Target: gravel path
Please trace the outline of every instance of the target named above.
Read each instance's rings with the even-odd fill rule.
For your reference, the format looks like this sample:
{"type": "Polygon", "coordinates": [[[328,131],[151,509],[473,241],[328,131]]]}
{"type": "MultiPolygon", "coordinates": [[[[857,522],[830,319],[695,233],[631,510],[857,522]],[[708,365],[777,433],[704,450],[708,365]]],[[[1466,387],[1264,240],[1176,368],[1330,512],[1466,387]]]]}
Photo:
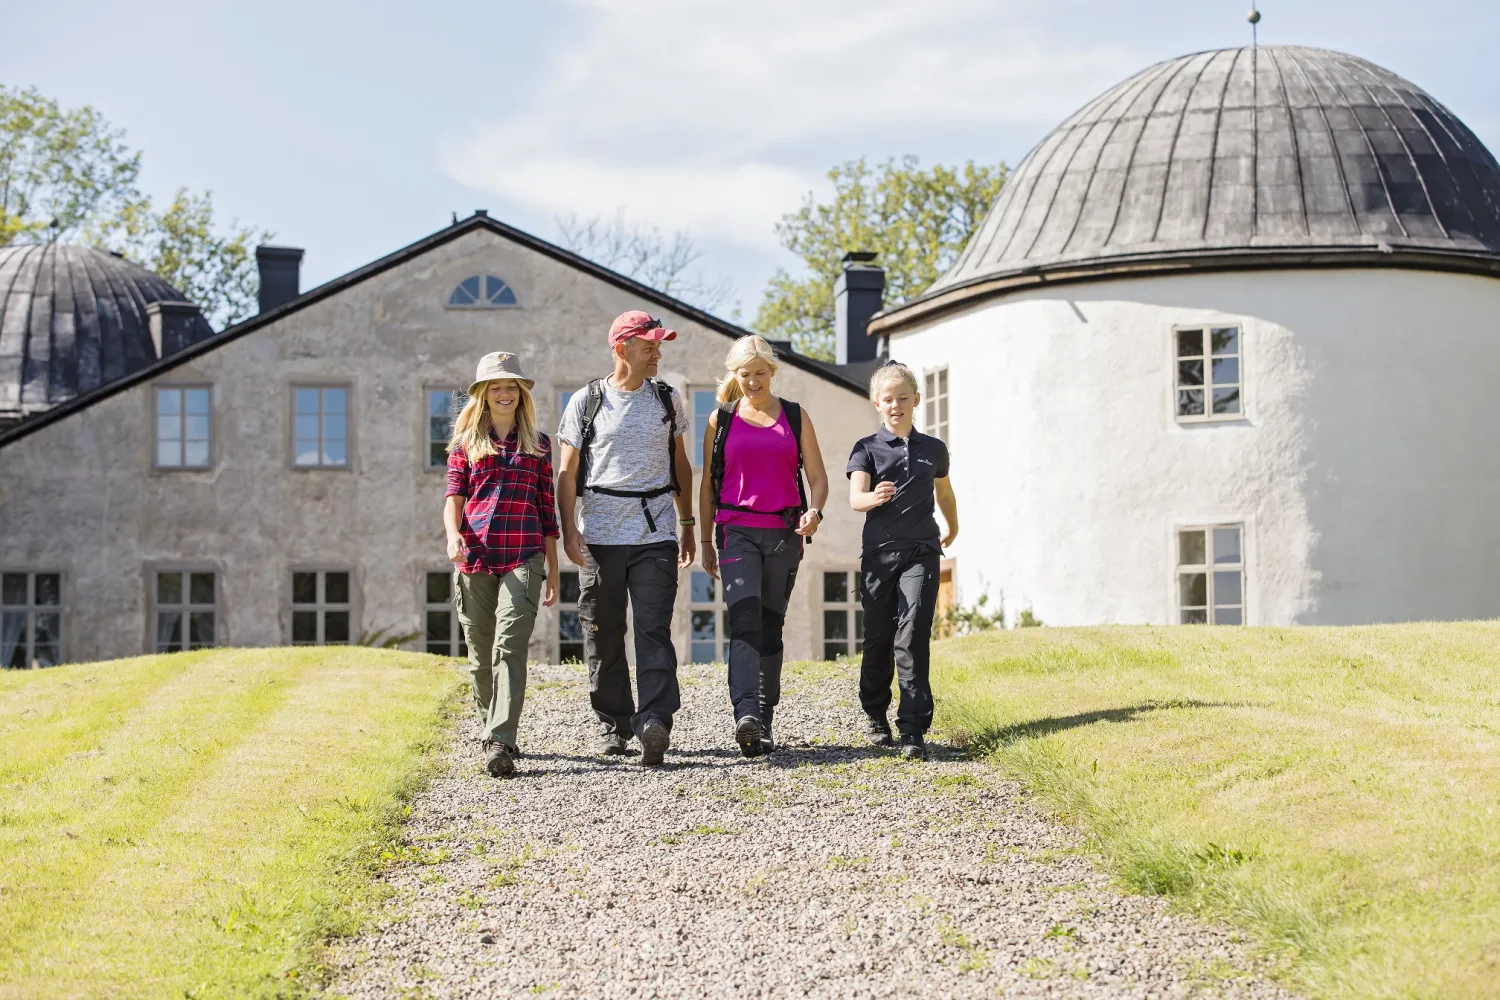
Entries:
{"type": "Polygon", "coordinates": [[[1026,804],[1017,785],[935,743],[931,762],[916,765],[860,744],[850,672],[828,666],[789,675],[776,729],[787,748],[767,758],[745,761],[733,747],[721,668],[686,668],[673,748],[659,770],[595,757],[582,668],[547,668],[534,672],[521,734],[523,757],[516,778],[499,782],[484,775],[467,719],[455,739],[451,767],[414,803],[403,857],[385,876],[396,891],[382,926],[333,950],[334,994],[355,997],[830,997],[1289,997],[1263,980],[1229,932],[1168,913],[1160,900],[1115,893],[1071,832],[1051,824],[1026,804]]]}

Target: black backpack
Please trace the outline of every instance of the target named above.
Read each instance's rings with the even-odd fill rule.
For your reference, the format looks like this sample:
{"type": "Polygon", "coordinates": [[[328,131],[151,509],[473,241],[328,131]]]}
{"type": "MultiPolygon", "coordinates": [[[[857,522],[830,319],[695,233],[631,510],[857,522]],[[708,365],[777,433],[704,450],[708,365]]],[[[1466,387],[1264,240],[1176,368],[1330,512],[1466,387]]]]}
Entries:
{"type": "Polygon", "coordinates": [[[646,501],[670,492],[677,495],[681,493],[675,462],[675,443],[677,435],[676,410],[672,398],[672,388],[654,377],[646,380],[665,412],[662,422],[668,424],[668,450],[669,485],[646,491],[628,491],[587,485],[590,448],[594,435],[594,423],[603,401],[603,378],[589,381],[587,388],[587,398],[581,423],[579,457],[576,481],[577,491],[580,495],[586,490],[605,495],[639,498],[649,531],[654,532],[658,529],[646,501]]]}
{"type": "Polygon", "coordinates": [[[800,505],[775,512],[758,511],[747,507],[725,504],[720,501],[725,471],[725,455],[728,435],[738,408],[739,400],[721,404],[718,409],[710,470],[712,496],[716,508],[756,513],[779,513],[785,520],[789,528],[796,527],[808,507],[804,476],[804,460],[801,436],[802,424],[802,410],[799,403],[778,398],[797,446],[797,483],[800,505]]]}

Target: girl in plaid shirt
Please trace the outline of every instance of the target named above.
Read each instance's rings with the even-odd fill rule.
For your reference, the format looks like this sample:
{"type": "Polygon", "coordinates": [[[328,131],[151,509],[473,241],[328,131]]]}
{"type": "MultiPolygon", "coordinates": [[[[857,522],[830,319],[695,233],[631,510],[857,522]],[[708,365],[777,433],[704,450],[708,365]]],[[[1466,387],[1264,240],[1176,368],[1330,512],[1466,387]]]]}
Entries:
{"type": "Polygon", "coordinates": [[[455,564],[455,602],[467,645],[476,707],[483,724],[482,745],[487,772],[498,778],[513,775],[518,752],[516,739],[527,679],[526,654],[539,606],[553,606],[558,592],[557,519],[549,438],[538,431],[531,379],[525,378],[514,355],[498,351],[481,358],[467,401],[456,420],[450,446],[443,518],[449,559],[455,564]]]}

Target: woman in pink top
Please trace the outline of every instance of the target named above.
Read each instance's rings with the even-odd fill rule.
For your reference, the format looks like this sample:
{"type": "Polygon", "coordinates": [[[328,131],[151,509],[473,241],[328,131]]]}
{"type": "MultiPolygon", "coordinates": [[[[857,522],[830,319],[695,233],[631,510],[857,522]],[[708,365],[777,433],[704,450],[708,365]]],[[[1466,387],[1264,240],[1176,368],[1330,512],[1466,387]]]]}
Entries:
{"type": "Polygon", "coordinates": [[[702,563],[709,575],[722,578],[730,632],[728,680],[735,719],[735,738],[746,758],[773,750],[771,723],[780,694],[784,620],[804,542],[817,532],[829,486],[811,418],[795,403],[779,399],[770,390],[778,362],[770,344],[758,335],[736,340],[726,359],[727,374],[718,387],[719,409],[710,417],[703,440],[705,474],[700,485],[700,524],[714,524],[713,539],[702,539],[702,563]],[[805,470],[808,492],[801,482],[805,470]]]}

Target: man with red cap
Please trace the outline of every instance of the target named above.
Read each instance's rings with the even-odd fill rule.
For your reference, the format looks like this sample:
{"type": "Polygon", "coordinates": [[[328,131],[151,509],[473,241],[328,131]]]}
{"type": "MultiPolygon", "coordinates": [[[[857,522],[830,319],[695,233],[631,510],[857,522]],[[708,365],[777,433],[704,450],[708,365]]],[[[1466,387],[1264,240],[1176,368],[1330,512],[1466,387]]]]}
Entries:
{"type": "Polygon", "coordinates": [[[689,425],[680,394],[656,378],[663,341],[674,340],[677,334],[643,311],[629,310],[615,319],[608,336],[615,370],[570,398],[556,435],[560,445],[557,502],[565,553],[581,569],[579,609],[590,676],[590,700],[601,727],[601,754],[629,755],[631,737],[640,737],[643,764],[659,765],[669,744],[673,716],[680,706],[676,653],[670,633],[680,569],[692,564],[697,554],[692,508],[692,470],[683,441],[689,425]],[[637,699],[632,694],[625,644],[627,605],[633,614],[637,699]]]}

